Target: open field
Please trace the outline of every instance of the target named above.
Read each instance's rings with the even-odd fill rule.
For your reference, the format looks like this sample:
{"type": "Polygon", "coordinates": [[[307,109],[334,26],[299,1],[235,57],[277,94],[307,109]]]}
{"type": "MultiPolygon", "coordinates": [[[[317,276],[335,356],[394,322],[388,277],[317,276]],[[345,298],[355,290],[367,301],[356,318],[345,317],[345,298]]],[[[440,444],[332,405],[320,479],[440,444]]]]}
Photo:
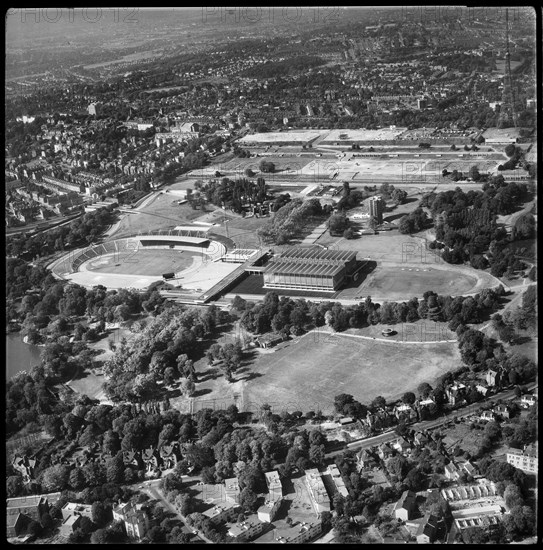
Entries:
{"type": "Polygon", "coordinates": [[[69,386],[76,392],[82,394],[87,395],[92,399],[97,399],[103,402],[107,402],[106,396],[102,388],[102,386],[105,381],[105,377],[100,374],[89,373],[84,373],[83,377],[72,381],[67,384],[69,386]]]}
{"type": "Polygon", "coordinates": [[[123,217],[115,234],[115,238],[132,235],[140,232],[171,227],[191,221],[205,214],[210,208],[204,211],[200,209],[194,210],[187,204],[178,205],[176,201],[180,198],[166,193],[158,193],[151,199],[149,203],[140,210],[136,209],[127,214],[123,217]]]}
{"type": "Polygon", "coordinates": [[[84,264],[84,268],[88,271],[116,274],[128,274],[149,276],[152,275],[160,276],[164,273],[181,271],[190,267],[194,264],[194,256],[201,256],[197,251],[193,252],[177,250],[140,250],[136,252],[125,252],[117,254],[112,254],[104,255],[90,260],[84,264]]]}
{"type": "Polygon", "coordinates": [[[305,411],[321,409],[324,414],[333,414],[334,397],[341,393],[349,393],[363,403],[367,403],[380,394],[387,399],[399,398],[405,391],[414,390],[421,382],[426,381],[431,384],[440,375],[459,366],[461,359],[455,343],[428,344],[424,345],[381,342],[352,338],[339,334],[325,339],[313,333],[308,333],[297,340],[282,344],[272,353],[262,354],[250,368],[257,378],[244,382],[244,405],[247,410],[258,409],[260,405],[267,402],[277,411],[285,408],[290,411],[299,410],[305,411]]]}

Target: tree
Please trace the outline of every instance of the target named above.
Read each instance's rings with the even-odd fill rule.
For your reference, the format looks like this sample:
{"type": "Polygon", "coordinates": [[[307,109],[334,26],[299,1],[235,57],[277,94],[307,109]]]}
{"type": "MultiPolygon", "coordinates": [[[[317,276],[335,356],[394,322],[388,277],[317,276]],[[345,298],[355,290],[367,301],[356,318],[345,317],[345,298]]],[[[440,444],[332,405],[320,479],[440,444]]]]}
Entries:
{"type": "Polygon", "coordinates": [[[19,496],[22,492],[23,488],[22,478],[20,475],[18,475],[7,477],[6,482],[6,488],[7,494],[10,498],[19,496]]]}
{"type": "Polygon", "coordinates": [[[42,487],[48,492],[52,492],[61,491],[67,488],[70,474],[70,469],[67,465],[57,464],[48,468],[42,473],[41,482],[42,487]]]}
{"type": "Polygon", "coordinates": [[[111,520],[112,516],[111,510],[111,506],[101,501],[97,501],[92,504],[91,512],[92,514],[92,520],[96,525],[101,526],[105,525],[111,520]]]}
{"type": "Polygon", "coordinates": [[[344,414],[344,410],[347,405],[354,402],[354,397],[349,394],[341,394],[334,397],[334,404],[336,412],[340,414],[344,414]]]}
{"type": "Polygon", "coordinates": [[[275,170],[275,165],[274,163],[270,161],[262,160],[260,163],[259,168],[261,172],[269,173],[273,173],[275,170]]]}
{"type": "Polygon", "coordinates": [[[309,458],[315,465],[320,466],[324,464],[325,456],[325,447],[322,443],[321,445],[311,445],[309,451],[309,458]]]}
{"type": "Polygon", "coordinates": [[[240,496],[240,505],[249,513],[255,512],[258,507],[257,502],[258,504],[258,495],[252,490],[248,487],[247,487],[241,491],[240,496]]]}
{"type": "Polygon", "coordinates": [[[403,394],[402,399],[403,402],[408,405],[412,405],[415,403],[416,399],[416,397],[414,393],[410,392],[407,392],[403,394]]]}
{"type": "Polygon", "coordinates": [[[247,307],[247,301],[239,296],[237,294],[233,299],[232,303],[232,307],[238,311],[244,311],[247,307]]]}
{"type": "Polygon", "coordinates": [[[392,193],[391,196],[393,202],[397,205],[404,204],[407,198],[407,193],[404,189],[395,188],[392,193]]]}
{"type": "Polygon", "coordinates": [[[505,488],[503,496],[506,506],[510,510],[517,506],[524,506],[524,499],[521,492],[520,488],[515,484],[509,484],[505,488]]]}
{"type": "Polygon", "coordinates": [[[342,235],[344,231],[348,228],[349,224],[349,220],[347,218],[345,214],[339,213],[331,215],[328,221],[328,225],[329,229],[331,235],[342,235]]]}
{"type": "Polygon", "coordinates": [[[347,228],[343,233],[343,238],[350,240],[354,238],[354,233],[352,229],[353,228],[347,228]]]}
{"type": "Polygon", "coordinates": [[[70,472],[69,479],[69,484],[71,488],[77,491],[83,489],[86,485],[86,481],[84,476],[82,472],[79,468],[75,468],[70,472]]]}
{"type": "Polygon", "coordinates": [[[429,396],[432,390],[432,389],[431,385],[426,382],[422,382],[417,388],[417,390],[420,396],[425,399],[429,396]]]}
{"type": "Polygon", "coordinates": [[[371,405],[372,409],[376,410],[384,408],[386,405],[386,399],[381,396],[377,396],[372,402],[371,405]]]}

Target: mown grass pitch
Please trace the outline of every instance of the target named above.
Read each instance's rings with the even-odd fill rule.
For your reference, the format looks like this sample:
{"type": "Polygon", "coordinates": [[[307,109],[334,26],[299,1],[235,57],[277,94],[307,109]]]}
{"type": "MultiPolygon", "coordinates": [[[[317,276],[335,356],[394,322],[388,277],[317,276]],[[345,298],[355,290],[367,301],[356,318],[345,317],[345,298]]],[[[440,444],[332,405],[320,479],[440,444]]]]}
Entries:
{"type": "Polygon", "coordinates": [[[91,260],[85,264],[85,269],[95,272],[115,274],[123,274],[149,276],[160,275],[170,272],[178,272],[191,266],[195,255],[201,255],[196,252],[162,249],[164,250],[139,250],[136,252],[125,252],[117,254],[111,254],[100,256],[91,260]]]}
{"type": "Polygon", "coordinates": [[[362,403],[368,404],[378,395],[391,399],[401,397],[406,391],[415,390],[420,383],[425,381],[432,384],[438,376],[459,366],[460,356],[455,343],[422,344],[391,343],[359,339],[338,335],[331,336],[321,333],[308,333],[299,339],[283,344],[273,353],[261,355],[249,369],[257,375],[244,384],[244,404],[247,410],[257,410],[262,403],[269,403],[275,412],[284,409],[291,411],[321,410],[326,414],[334,414],[334,396],[343,393],[351,394],[362,403]]]}

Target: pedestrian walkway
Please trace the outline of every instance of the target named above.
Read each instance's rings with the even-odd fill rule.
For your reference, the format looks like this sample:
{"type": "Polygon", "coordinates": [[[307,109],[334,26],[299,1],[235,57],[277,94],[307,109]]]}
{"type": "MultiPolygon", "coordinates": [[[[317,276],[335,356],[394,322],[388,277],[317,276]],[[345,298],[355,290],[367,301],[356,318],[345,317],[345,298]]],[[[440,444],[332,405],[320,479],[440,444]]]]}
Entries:
{"type": "Polygon", "coordinates": [[[309,245],[313,244],[326,232],[327,228],[327,222],[323,222],[322,224],[313,229],[313,231],[301,241],[300,245],[309,245]]]}

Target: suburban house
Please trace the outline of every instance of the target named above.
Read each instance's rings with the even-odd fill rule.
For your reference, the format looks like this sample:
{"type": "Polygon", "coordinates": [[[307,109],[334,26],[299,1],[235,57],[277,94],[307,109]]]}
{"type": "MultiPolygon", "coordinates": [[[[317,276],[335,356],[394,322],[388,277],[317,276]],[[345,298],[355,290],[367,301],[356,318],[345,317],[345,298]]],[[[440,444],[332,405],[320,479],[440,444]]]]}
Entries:
{"type": "Polygon", "coordinates": [[[143,469],[143,463],[139,452],[134,450],[128,450],[130,451],[125,450],[123,453],[123,461],[126,466],[133,466],[139,469],[143,469]]]}
{"type": "Polygon", "coordinates": [[[502,378],[501,371],[497,370],[494,370],[490,369],[490,370],[486,372],[486,376],[485,377],[487,385],[491,387],[496,386],[500,386],[502,382],[502,378]]]}
{"type": "Polygon", "coordinates": [[[156,473],[158,469],[161,462],[160,458],[155,448],[151,446],[151,447],[143,450],[141,454],[141,458],[145,466],[146,473],[156,473]]]}
{"type": "Polygon", "coordinates": [[[467,389],[465,385],[461,383],[455,383],[452,385],[447,387],[445,391],[447,397],[450,405],[455,406],[463,401],[467,391],[467,389]]]}
{"type": "Polygon", "coordinates": [[[387,443],[382,443],[378,448],[377,454],[381,460],[385,460],[389,458],[394,455],[394,451],[391,446],[387,443]]]}
{"type": "Polygon", "coordinates": [[[29,458],[25,454],[24,456],[16,455],[13,459],[12,464],[13,468],[20,472],[23,478],[23,483],[29,483],[33,479],[34,475],[34,469],[37,462],[35,458],[29,458]]]}
{"type": "Polygon", "coordinates": [[[407,521],[412,518],[415,510],[416,498],[416,493],[412,491],[405,491],[395,505],[394,510],[394,514],[395,518],[407,521]]]}
{"type": "Polygon", "coordinates": [[[455,481],[459,479],[461,474],[461,473],[457,466],[452,462],[449,463],[444,466],[444,471],[445,477],[449,480],[455,481]]]}
{"type": "Polygon", "coordinates": [[[431,440],[424,432],[417,431],[419,432],[416,432],[413,439],[416,446],[423,447],[428,444],[431,440]]]}
{"type": "Polygon", "coordinates": [[[490,389],[487,385],[481,384],[477,384],[475,387],[476,391],[479,392],[484,398],[489,393],[490,389]]]}
{"type": "Polygon", "coordinates": [[[477,475],[478,473],[477,468],[469,461],[465,461],[459,465],[460,469],[466,473],[468,475],[469,475],[473,477],[477,475]]]}
{"type": "Polygon", "coordinates": [[[408,454],[412,451],[412,446],[404,437],[400,436],[396,440],[392,442],[392,447],[402,454],[408,454]]]}
{"type": "Polygon", "coordinates": [[[419,408],[428,407],[432,405],[435,405],[435,400],[430,397],[428,397],[428,398],[420,400],[418,403],[419,408]]]}
{"type": "Polygon", "coordinates": [[[418,544],[428,544],[433,543],[436,538],[437,530],[438,518],[434,516],[429,512],[427,512],[424,517],[417,531],[416,535],[416,539],[418,544]]]}
{"type": "Polygon", "coordinates": [[[485,410],[480,414],[479,419],[482,421],[491,422],[489,421],[493,421],[497,418],[496,417],[495,413],[491,410],[485,410]]]}
{"type": "Polygon", "coordinates": [[[140,540],[144,537],[146,532],[147,518],[145,512],[141,509],[141,505],[137,505],[131,502],[119,503],[119,505],[113,508],[113,521],[121,521],[124,525],[128,537],[134,539],[140,540]]]}
{"type": "Polygon", "coordinates": [[[505,404],[498,404],[493,410],[494,413],[503,419],[509,419],[510,417],[510,411],[509,407],[505,404]]]}
{"type": "Polygon", "coordinates": [[[535,395],[523,395],[520,400],[522,408],[528,408],[535,405],[537,401],[537,399],[535,395]]]}
{"type": "Polygon", "coordinates": [[[394,414],[399,421],[403,419],[407,422],[416,421],[417,419],[417,414],[415,410],[409,405],[405,404],[401,404],[396,406],[394,410],[394,414]]]}
{"type": "Polygon", "coordinates": [[[159,450],[159,455],[162,462],[161,468],[164,470],[171,469],[175,467],[179,458],[177,450],[178,444],[176,443],[171,443],[167,444],[163,444],[159,450]]]}
{"type": "Polygon", "coordinates": [[[377,458],[372,450],[367,449],[363,449],[356,455],[357,461],[358,471],[366,470],[375,468],[379,466],[377,458]]]}

